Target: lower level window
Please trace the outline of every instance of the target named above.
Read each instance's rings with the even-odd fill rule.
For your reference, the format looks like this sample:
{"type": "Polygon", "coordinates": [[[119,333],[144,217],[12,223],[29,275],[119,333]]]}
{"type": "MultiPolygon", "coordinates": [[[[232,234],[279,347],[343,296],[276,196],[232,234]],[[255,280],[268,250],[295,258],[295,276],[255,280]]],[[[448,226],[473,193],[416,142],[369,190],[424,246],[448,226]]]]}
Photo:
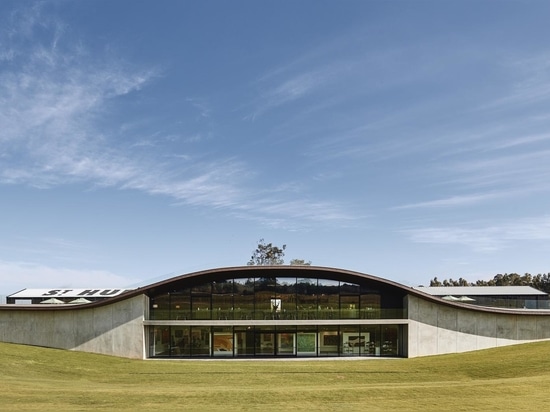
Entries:
{"type": "Polygon", "coordinates": [[[298,326],[279,329],[267,326],[243,327],[175,326],[149,326],[149,357],[172,357],[176,358],[199,357],[254,357],[363,356],[388,356],[395,357],[402,356],[403,325],[357,325],[335,326],[298,326]]]}

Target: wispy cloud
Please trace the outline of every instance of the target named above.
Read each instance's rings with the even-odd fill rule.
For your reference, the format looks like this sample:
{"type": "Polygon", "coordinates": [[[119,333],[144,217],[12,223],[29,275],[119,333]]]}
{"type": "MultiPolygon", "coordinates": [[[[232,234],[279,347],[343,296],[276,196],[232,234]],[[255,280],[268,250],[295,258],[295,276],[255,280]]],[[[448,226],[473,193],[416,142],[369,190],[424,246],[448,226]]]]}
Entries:
{"type": "Polygon", "coordinates": [[[244,119],[252,120],[270,110],[305,97],[315,92],[330,79],[330,73],[323,70],[315,70],[292,75],[271,85],[263,85],[258,98],[254,99],[252,105],[254,109],[253,113],[246,115],[244,119]]]}
{"type": "Polygon", "coordinates": [[[481,109],[488,110],[504,110],[511,107],[516,108],[520,106],[532,104],[550,99],[550,55],[545,53],[532,56],[510,59],[506,65],[510,72],[515,73],[515,81],[502,97],[497,98],[479,108],[481,109]]]}
{"type": "Polygon", "coordinates": [[[393,207],[392,210],[399,210],[421,208],[434,208],[445,207],[468,206],[495,199],[510,196],[510,193],[506,192],[507,193],[487,193],[457,196],[429,201],[409,204],[393,207]]]}
{"type": "MultiPolygon", "coordinates": [[[[42,18],[40,8],[25,12],[19,12],[12,22],[14,29],[7,35],[4,31],[0,51],[11,60],[0,72],[0,137],[1,151],[0,182],[4,184],[26,184],[42,188],[78,182],[103,187],[137,190],[153,195],[162,195],[174,199],[175,203],[239,211],[246,209],[266,220],[305,219],[311,222],[350,218],[339,206],[328,202],[302,200],[300,207],[289,207],[285,199],[272,198],[273,204],[266,208],[256,196],[251,184],[252,174],[243,161],[229,156],[225,158],[209,158],[207,154],[179,153],[162,148],[157,135],[142,136],[135,128],[144,125],[139,121],[135,127],[118,128],[112,131],[100,126],[111,110],[121,110],[121,101],[129,94],[142,92],[160,75],[156,67],[139,68],[108,55],[92,55],[81,42],[74,43],[69,29],[53,19],[42,18]],[[118,142],[121,132],[129,143],[124,146],[118,142]],[[15,42],[24,44],[24,53],[12,46],[15,42]],[[40,25],[40,38],[36,33],[36,25],[40,25]]],[[[323,74],[309,73],[285,81],[267,92],[265,101],[268,106],[276,106],[310,93],[323,81],[323,74]]],[[[205,119],[213,112],[205,99],[190,98],[186,101],[205,119]]],[[[197,143],[205,137],[197,131],[186,136],[178,135],[172,140],[187,143],[197,143]]],[[[162,133],[164,142],[172,142],[162,133]]],[[[131,118],[126,124],[134,124],[131,118]]]]}
{"type": "Polygon", "coordinates": [[[404,230],[402,232],[409,236],[413,242],[446,245],[452,244],[465,246],[479,252],[489,252],[503,249],[513,242],[522,241],[550,241],[550,216],[544,215],[536,217],[520,219],[516,221],[505,222],[499,225],[483,225],[479,223],[457,227],[433,227],[404,230]]]}
{"type": "Polygon", "coordinates": [[[212,111],[205,99],[191,98],[187,98],[186,101],[190,103],[199,113],[200,117],[205,118],[209,118],[211,115],[211,111],[212,111]]]}

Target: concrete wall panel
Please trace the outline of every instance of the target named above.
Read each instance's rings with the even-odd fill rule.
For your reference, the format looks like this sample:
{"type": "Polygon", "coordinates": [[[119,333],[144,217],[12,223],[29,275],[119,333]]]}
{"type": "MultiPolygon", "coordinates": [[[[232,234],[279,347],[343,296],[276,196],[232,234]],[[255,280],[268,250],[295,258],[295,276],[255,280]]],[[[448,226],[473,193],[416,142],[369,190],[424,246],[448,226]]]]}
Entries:
{"type": "Polygon", "coordinates": [[[537,317],[536,320],[537,324],[536,331],[536,339],[539,340],[543,340],[550,339],[550,317],[537,317]]]}
{"type": "Polygon", "coordinates": [[[409,348],[415,349],[409,351],[409,357],[421,356],[470,351],[522,343],[529,341],[550,339],[550,315],[493,313],[466,309],[425,301],[415,296],[409,296],[408,300],[410,321],[409,332],[409,348]]]}
{"type": "Polygon", "coordinates": [[[5,342],[18,343],[48,347],[75,350],[134,358],[143,358],[143,316],[145,308],[145,298],[142,294],[132,298],[107,305],[94,308],[80,308],[73,310],[0,310],[1,340],[5,342]]]}

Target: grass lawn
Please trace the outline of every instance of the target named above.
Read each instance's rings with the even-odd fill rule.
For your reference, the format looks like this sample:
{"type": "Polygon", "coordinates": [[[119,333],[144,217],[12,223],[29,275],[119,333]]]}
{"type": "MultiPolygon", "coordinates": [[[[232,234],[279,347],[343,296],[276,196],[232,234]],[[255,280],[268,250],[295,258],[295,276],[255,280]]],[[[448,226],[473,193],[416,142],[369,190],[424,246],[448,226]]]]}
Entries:
{"type": "Polygon", "coordinates": [[[293,410],[328,411],[490,411],[548,410],[550,381],[550,341],[460,354],[411,359],[366,359],[262,361],[209,361],[139,361],[67,351],[0,343],[0,411],[150,410],[155,411],[175,410],[196,411],[236,410],[287,411],[293,410]]]}

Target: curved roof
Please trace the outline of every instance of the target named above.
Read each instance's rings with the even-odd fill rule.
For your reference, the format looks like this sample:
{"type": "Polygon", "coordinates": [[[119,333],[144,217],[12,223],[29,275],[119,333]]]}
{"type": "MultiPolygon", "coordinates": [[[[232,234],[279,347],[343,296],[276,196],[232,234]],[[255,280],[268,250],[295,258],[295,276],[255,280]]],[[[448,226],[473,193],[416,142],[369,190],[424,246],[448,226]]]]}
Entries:
{"type": "Polygon", "coordinates": [[[229,278],[265,276],[290,277],[314,277],[350,282],[357,282],[361,280],[367,280],[375,284],[377,288],[384,290],[394,290],[401,293],[411,295],[440,305],[481,312],[530,315],[550,315],[550,310],[506,309],[485,307],[466,304],[460,302],[446,301],[416,289],[379,277],[354,271],[327,267],[313,266],[281,265],[279,266],[248,266],[226,267],[200,271],[184,274],[153,283],[149,285],[134,289],[114,297],[83,305],[54,305],[45,307],[40,305],[0,305],[0,310],[80,310],[103,306],[141,295],[151,295],[161,293],[167,293],[186,284],[192,285],[198,278],[202,281],[215,281],[229,278]]]}

